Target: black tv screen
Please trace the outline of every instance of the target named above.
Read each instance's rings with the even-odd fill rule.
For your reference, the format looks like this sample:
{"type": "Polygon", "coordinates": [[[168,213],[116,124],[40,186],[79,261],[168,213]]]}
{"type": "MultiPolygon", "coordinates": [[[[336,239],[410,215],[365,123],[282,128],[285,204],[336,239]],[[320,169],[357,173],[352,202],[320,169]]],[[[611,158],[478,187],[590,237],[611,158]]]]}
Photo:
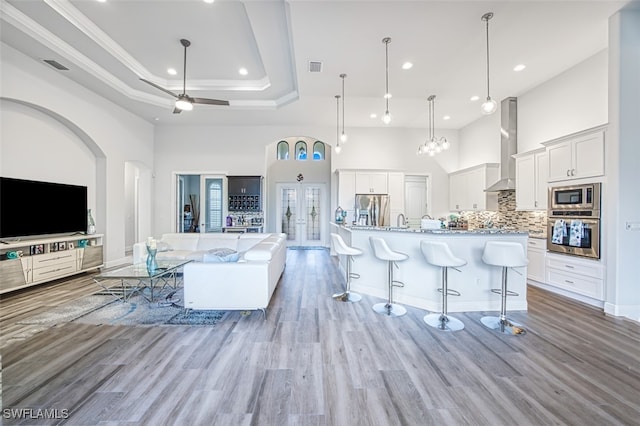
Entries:
{"type": "Polygon", "coordinates": [[[80,232],[85,233],[87,229],[87,186],[82,186],[0,177],[0,238],[10,238],[56,234],[62,234],[80,232]]]}

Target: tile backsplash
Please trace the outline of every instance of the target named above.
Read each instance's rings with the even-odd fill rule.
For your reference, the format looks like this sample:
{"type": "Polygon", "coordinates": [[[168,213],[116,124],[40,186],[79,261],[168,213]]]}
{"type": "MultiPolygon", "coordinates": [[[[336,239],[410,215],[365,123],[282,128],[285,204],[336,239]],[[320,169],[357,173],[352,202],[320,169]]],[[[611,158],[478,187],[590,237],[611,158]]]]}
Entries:
{"type": "Polygon", "coordinates": [[[468,221],[469,229],[485,228],[487,224],[492,224],[493,227],[512,227],[518,230],[525,230],[533,234],[538,234],[542,237],[546,237],[546,232],[547,214],[546,210],[538,211],[515,211],[515,191],[500,191],[498,195],[498,211],[467,211],[461,212],[461,219],[468,221]]]}

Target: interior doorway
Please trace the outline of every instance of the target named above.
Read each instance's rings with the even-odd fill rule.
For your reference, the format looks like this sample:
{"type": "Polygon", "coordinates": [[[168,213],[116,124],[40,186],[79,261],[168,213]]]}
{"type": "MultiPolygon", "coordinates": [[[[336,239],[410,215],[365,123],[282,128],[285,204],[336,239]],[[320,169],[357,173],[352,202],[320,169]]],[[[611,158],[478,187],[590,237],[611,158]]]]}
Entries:
{"type": "Polygon", "coordinates": [[[198,175],[178,174],[176,187],[177,191],[176,198],[176,222],[175,226],[176,232],[198,232],[202,233],[215,232],[222,232],[223,218],[226,213],[224,201],[226,197],[226,176],[213,174],[198,175]]]}
{"type": "Polygon", "coordinates": [[[276,205],[277,231],[287,234],[287,247],[306,247],[325,246],[324,236],[329,218],[325,217],[326,207],[326,183],[295,183],[280,183],[276,185],[277,197],[276,205]]]}
{"type": "Polygon", "coordinates": [[[419,228],[423,216],[430,215],[429,190],[429,176],[423,175],[405,175],[405,207],[407,224],[411,227],[415,227],[419,228]]]}

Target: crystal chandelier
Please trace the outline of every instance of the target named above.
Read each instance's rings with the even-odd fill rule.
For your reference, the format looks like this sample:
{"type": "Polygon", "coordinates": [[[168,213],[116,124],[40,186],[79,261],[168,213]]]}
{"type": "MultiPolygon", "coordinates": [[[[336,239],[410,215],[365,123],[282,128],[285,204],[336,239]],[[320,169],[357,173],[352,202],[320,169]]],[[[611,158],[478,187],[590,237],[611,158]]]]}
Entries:
{"type": "Polygon", "coordinates": [[[436,138],[434,130],[434,124],[435,110],[434,105],[435,95],[428,96],[429,114],[429,120],[428,135],[426,141],[418,146],[417,154],[420,155],[428,154],[429,156],[433,156],[438,153],[449,148],[450,144],[445,137],[436,138]]]}

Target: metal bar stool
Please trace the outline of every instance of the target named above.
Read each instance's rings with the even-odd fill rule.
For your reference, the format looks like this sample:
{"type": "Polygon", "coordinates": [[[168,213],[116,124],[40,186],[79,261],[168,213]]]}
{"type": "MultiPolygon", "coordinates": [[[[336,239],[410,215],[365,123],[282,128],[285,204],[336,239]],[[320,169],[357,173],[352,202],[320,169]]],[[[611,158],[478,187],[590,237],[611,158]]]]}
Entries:
{"type": "Polygon", "coordinates": [[[501,310],[499,316],[486,316],[481,318],[481,322],[487,327],[502,333],[512,335],[525,333],[523,326],[507,319],[506,314],[506,300],[507,296],[519,296],[515,292],[507,290],[507,272],[509,268],[523,267],[528,264],[528,260],[525,255],[522,244],[512,242],[494,241],[487,241],[485,246],[482,258],[483,262],[489,265],[502,267],[502,284],[501,289],[491,289],[492,292],[501,295],[501,310]]]}
{"type": "Polygon", "coordinates": [[[398,252],[392,251],[382,238],[370,237],[370,243],[373,249],[375,257],[380,260],[386,261],[388,265],[388,299],[387,303],[380,303],[376,304],[372,307],[375,312],[392,317],[403,316],[407,311],[403,306],[393,303],[393,286],[403,287],[404,283],[393,279],[393,267],[399,268],[396,262],[407,260],[409,255],[398,252]]]}
{"type": "Polygon", "coordinates": [[[335,233],[330,233],[334,251],[338,254],[346,256],[346,284],[345,291],[341,293],[337,293],[332,296],[335,300],[346,302],[359,302],[362,298],[359,294],[350,292],[350,287],[351,279],[359,279],[361,275],[351,272],[351,264],[353,261],[353,256],[361,255],[363,252],[359,249],[353,247],[347,246],[341,236],[335,233]]]}
{"type": "Polygon", "coordinates": [[[422,240],[420,244],[421,250],[427,262],[432,265],[439,266],[442,270],[442,287],[437,290],[442,293],[442,310],[440,314],[434,313],[425,315],[423,319],[426,324],[443,331],[456,331],[464,329],[464,324],[458,319],[447,314],[447,298],[449,295],[456,296],[460,296],[459,292],[448,288],[448,269],[452,268],[460,272],[457,268],[468,264],[465,260],[454,256],[447,243],[422,240]]]}

